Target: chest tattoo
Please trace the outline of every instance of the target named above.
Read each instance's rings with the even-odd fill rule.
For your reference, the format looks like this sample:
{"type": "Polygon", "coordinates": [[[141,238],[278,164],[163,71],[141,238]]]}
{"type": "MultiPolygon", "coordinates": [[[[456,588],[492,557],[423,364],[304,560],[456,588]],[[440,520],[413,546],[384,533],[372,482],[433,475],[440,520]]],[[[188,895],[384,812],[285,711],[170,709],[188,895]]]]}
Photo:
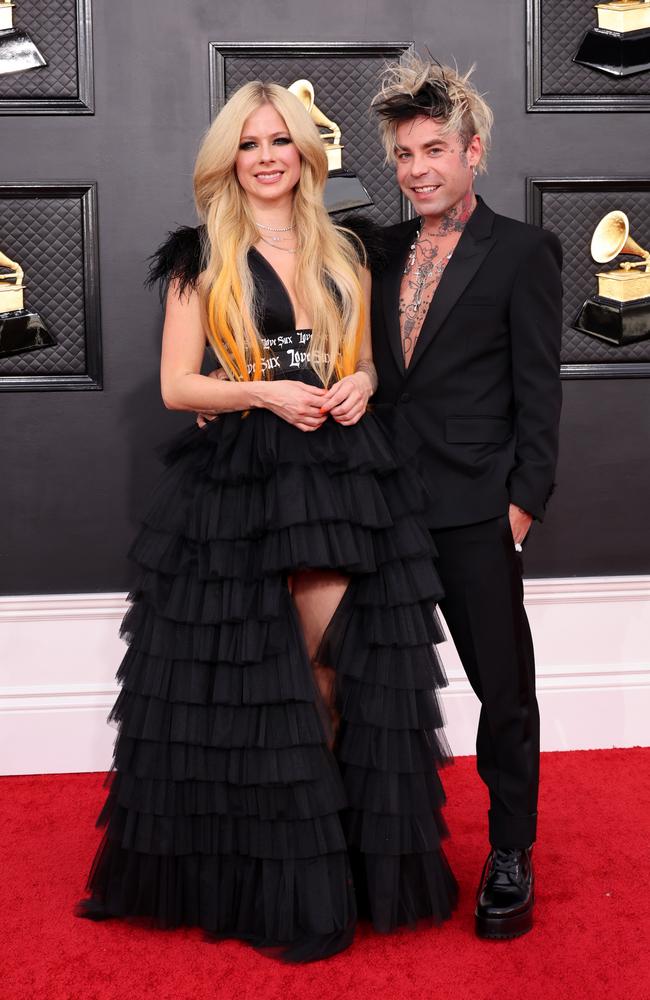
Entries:
{"type": "Polygon", "coordinates": [[[443,242],[424,235],[412,245],[403,273],[400,291],[399,310],[401,338],[405,367],[409,365],[425,317],[458,238],[446,238],[443,242]]]}

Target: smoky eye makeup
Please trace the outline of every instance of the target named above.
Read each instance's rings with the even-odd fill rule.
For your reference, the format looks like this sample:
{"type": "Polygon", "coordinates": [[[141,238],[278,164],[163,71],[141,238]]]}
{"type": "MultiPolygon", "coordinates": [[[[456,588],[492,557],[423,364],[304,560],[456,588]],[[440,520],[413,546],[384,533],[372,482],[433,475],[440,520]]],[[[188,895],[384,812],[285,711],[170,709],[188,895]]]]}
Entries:
{"type": "MultiPolygon", "coordinates": [[[[250,138],[252,139],[247,139],[241,140],[238,148],[242,151],[246,151],[255,148],[258,144],[258,140],[250,138]]],[[[288,135],[283,135],[279,136],[275,136],[272,141],[272,145],[280,145],[282,146],[290,144],[293,142],[292,138],[288,135]]]]}

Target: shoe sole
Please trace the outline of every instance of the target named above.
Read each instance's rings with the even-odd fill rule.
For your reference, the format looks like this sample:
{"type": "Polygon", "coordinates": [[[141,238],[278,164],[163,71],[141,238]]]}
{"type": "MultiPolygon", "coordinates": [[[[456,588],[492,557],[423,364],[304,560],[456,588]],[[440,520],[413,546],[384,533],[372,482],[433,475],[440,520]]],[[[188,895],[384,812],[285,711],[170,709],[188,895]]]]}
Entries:
{"type": "Polygon", "coordinates": [[[526,911],[512,916],[496,917],[485,917],[475,914],[475,928],[477,936],[484,939],[510,939],[524,935],[533,928],[533,910],[532,905],[526,911]]]}

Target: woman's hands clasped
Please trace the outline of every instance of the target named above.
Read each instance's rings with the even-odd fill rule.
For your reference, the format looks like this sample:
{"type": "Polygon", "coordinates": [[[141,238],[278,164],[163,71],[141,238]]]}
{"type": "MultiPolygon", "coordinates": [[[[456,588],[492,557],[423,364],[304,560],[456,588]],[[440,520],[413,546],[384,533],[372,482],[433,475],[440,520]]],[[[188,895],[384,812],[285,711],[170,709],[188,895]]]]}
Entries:
{"type": "Polygon", "coordinates": [[[305,432],[313,431],[321,427],[327,418],[327,413],[323,413],[322,408],[327,394],[324,389],[302,382],[290,380],[277,380],[265,384],[265,407],[279,417],[305,432]]]}
{"type": "Polygon", "coordinates": [[[329,416],[345,427],[356,423],[366,411],[368,401],[373,391],[371,379],[365,372],[357,372],[338,381],[328,390],[297,381],[289,380],[277,380],[268,384],[269,390],[265,404],[267,408],[302,431],[318,430],[329,416]]]}
{"type": "MultiPolygon", "coordinates": [[[[309,432],[320,428],[329,416],[345,427],[356,423],[365,412],[374,388],[370,377],[362,370],[338,381],[328,390],[298,381],[283,379],[262,383],[264,398],[262,405],[278,416],[302,431],[309,432]]],[[[205,412],[197,415],[198,427],[204,427],[216,414],[205,412]]],[[[220,368],[209,373],[210,377],[226,379],[226,375],[220,368]]]]}
{"type": "Polygon", "coordinates": [[[369,399],[374,390],[370,377],[364,371],[360,371],[343,378],[332,386],[327,392],[321,406],[321,412],[331,416],[339,423],[345,426],[350,426],[358,422],[366,411],[369,399]]]}

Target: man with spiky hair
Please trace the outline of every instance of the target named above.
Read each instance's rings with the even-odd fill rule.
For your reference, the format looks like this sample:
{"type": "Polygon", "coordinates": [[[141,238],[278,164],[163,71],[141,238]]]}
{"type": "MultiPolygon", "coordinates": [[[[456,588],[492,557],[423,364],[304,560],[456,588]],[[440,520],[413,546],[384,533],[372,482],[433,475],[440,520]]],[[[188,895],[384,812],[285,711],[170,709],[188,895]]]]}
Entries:
{"type": "Polygon", "coordinates": [[[555,235],[494,213],[474,191],[475,175],[485,170],[493,114],[465,74],[416,57],[389,67],[374,103],[388,160],[395,165],[397,182],[415,210],[415,218],[383,231],[387,254],[373,277],[372,334],[379,387],[374,400],[398,405],[422,442],[422,471],[430,490],[429,523],[439,556],[438,568],[447,594],[441,606],[470,682],[481,703],[477,742],[477,768],[490,793],[489,836],[491,846],[477,894],[476,931],[482,937],[507,938],[527,932],[533,925],[532,847],[536,834],[539,757],[539,723],[531,636],[523,604],[521,549],[533,519],[541,521],[553,486],[561,402],[559,364],[561,329],[561,247],[555,235]]]}

